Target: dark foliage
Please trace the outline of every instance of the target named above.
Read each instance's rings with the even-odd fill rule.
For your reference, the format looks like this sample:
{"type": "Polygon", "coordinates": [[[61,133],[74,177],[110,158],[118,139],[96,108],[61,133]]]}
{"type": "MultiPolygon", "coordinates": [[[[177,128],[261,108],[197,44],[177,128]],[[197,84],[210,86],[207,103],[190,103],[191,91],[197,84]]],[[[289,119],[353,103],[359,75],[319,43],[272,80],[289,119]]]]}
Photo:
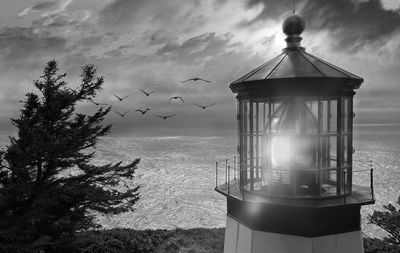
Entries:
{"type": "Polygon", "coordinates": [[[0,252],[37,252],[41,250],[48,252],[70,252],[75,232],[99,227],[94,218],[94,213],[119,213],[131,210],[138,197],[138,188],[121,187],[122,180],[132,179],[138,163],[138,158],[125,166],[121,163],[96,166],[91,163],[94,153],[93,149],[99,138],[109,133],[111,126],[101,124],[105,116],[109,113],[111,108],[99,108],[92,116],[75,112],[75,104],[93,99],[100,90],[104,81],[102,77],[97,77],[95,65],[82,66],[82,83],[75,89],[69,88],[64,80],[66,74],[58,74],[57,62],[54,60],[47,63],[42,76],[33,85],[38,89],[38,93],[28,92],[19,116],[11,121],[19,131],[17,137],[10,137],[10,144],[1,152],[0,183],[0,252]]]}
{"type": "Polygon", "coordinates": [[[194,253],[220,253],[223,251],[224,233],[224,228],[208,229],[200,228],[186,230],[182,229],[170,230],[144,230],[116,229],[101,231],[91,231],[80,234],[75,246],[80,250],[76,252],[87,253],[105,253],[107,252],[118,253],[138,252],[143,253],[173,253],[177,252],[194,253]]]}
{"type": "MultiPolygon", "coordinates": [[[[369,222],[374,224],[380,227],[387,232],[387,236],[382,240],[375,238],[364,238],[365,252],[368,253],[379,253],[383,252],[388,253],[400,252],[400,209],[397,209],[393,204],[384,205],[385,211],[374,211],[373,214],[368,217],[369,222]]],[[[400,197],[396,203],[400,206],[400,197]]]]}
{"type": "Polygon", "coordinates": [[[398,253],[400,252],[400,248],[399,246],[391,245],[387,243],[382,240],[375,238],[363,238],[364,248],[364,252],[367,253],[398,253]]]}

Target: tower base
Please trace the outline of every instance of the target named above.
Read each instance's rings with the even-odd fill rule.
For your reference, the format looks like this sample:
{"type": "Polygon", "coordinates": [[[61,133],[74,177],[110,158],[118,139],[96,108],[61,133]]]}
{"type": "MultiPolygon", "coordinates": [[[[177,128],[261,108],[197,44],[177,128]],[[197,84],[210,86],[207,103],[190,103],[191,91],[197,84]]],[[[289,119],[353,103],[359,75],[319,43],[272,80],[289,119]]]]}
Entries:
{"type": "Polygon", "coordinates": [[[361,232],[360,230],[356,231],[315,237],[307,237],[290,235],[268,232],[254,230],[249,228],[227,215],[224,246],[224,253],[364,253],[361,232]]]}

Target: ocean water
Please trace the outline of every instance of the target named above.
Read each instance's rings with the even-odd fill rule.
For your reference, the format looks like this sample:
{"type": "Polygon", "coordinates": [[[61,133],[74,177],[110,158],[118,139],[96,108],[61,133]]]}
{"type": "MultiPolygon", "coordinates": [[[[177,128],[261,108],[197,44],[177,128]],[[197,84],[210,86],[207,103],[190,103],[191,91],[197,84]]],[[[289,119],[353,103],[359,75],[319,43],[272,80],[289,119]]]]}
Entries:
{"type": "MultiPolygon", "coordinates": [[[[140,185],[140,199],[135,206],[135,211],[116,215],[98,215],[98,219],[104,228],[120,227],[138,229],[164,229],[206,227],[225,227],[226,198],[214,191],[215,183],[215,161],[221,160],[232,157],[236,154],[236,136],[221,137],[217,136],[205,137],[182,136],[160,137],[123,137],[106,137],[100,140],[97,146],[95,164],[102,164],[121,161],[129,162],[137,158],[141,158],[135,179],[127,183],[132,186],[140,185]]],[[[367,222],[367,216],[374,210],[382,210],[382,205],[395,202],[400,194],[400,125],[376,125],[355,125],[354,130],[354,143],[355,151],[353,164],[354,170],[368,170],[371,164],[374,169],[374,184],[376,204],[362,207],[362,215],[363,231],[366,235],[382,237],[386,234],[377,227],[367,222]]],[[[354,176],[354,183],[369,186],[369,174],[361,172],[354,176]]],[[[0,142],[5,143],[7,138],[0,136],[0,142]]]]}
{"type": "Polygon", "coordinates": [[[130,161],[137,157],[141,159],[133,185],[140,185],[140,194],[141,198],[135,206],[136,211],[113,216],[100,216],[99,219],[104,227],[108,228],[115,227],[127,227],[137,229],[165,229],[203,227],[220,227],[225,226],[226,198],[214,191],[215,183],[215,161],[231,157],[235,154],[236,138],[175,136],[173,137],[134,137],[120,138],[108,137],[103,139],[98,145],[96,162],[103,163],[107,162],[130,161]]]}

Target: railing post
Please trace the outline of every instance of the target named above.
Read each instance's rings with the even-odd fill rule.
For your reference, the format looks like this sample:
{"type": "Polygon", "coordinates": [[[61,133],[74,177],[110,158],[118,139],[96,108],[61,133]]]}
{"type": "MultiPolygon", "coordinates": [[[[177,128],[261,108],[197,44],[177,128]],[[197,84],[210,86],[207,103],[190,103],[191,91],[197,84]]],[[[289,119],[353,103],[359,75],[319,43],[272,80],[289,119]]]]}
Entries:
{"type": "Polygon", "coordinates": [[[230,193],[230,166],[227,167],[228,171],[228,184],[227,182],[228,196],[230,193]]]}
{"type": "Polygon", "coordinates": [[[218,188],[218,162],[216,162],[216,188],[218,188]]]}
{"type": "Polygon", "coordinates": [[[225,184],[229,183],[228,182],[228,159],[225,159],[225,184]]]}
{"type": "Polygon", "coordinates": [[[374,200],[374,195],[373,180],[373,168],[371,168],[370,171],[370,184],[371,190],[372,200],[374,200]]]}
{"type": "Polygon", "coordinates": [[[236,180],[236,156],[234,156],[234,180],[236,180]]]}

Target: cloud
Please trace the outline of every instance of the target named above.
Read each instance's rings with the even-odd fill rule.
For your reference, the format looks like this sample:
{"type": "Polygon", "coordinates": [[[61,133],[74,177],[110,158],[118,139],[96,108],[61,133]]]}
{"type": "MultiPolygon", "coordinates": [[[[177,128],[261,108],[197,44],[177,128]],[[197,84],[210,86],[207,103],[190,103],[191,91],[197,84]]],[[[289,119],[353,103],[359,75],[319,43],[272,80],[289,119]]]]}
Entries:
{"type": "Polygon", "coordinates": [[[400,9],[400,2],[397,0],[382,0],[382,4],[385,9],[398,10],[400,9]]]}
{"type": "Polygon", "coordinates": [[[101,15],[102,13],[103,22],[104,22],[112,24],[119,23],[123,21],[127,21],[131,19],[133,17],[145,6],[147,1],[145,0],[115,0],[112,2],[102,10],[101,15]]]}
{"type": "Polygon", "coordinates": [[[5,28],[0,28],[0,56],[3,62],[6,62],[7,64],[19,62],[22,64],[26,64],[30,58],[38,57],[33,61],[40,61],[39,57],[43,56],[47,58],[50,54],[54,57],[65,49],[67,40],[65,38],[54,35],[48,34],[44,32],[40,32],[33,28],[15,27],[7,27],[5,28]]]}
{"type": "Polygon", "coordinates": [[[272,0],[247,0],[247,6],[248,8],[252,8],[257,5],[262,4],[263,8],[261,12],[252,20],[247,22],[248,25],[258,21],[266,19],[275,19],[273,20],[280,19],[284,15],[288,16],[291,12],[292,10],[293,0],[282,0],[278,1],[272,0]]]}
{"type": "Polygon", "coordinates": [[[231,47],[230,42],[232,35],[228,34],[218,36],[214,33],[205,33],[200,35],[190,38],[186,40],[181,43],[168,43],[157,51],[157,55],[161,57],[162,60],[172,60],[178,62],[182,64],[197,64],[201,61],[208,60],[217,56],[224,52],[231,47]]]}
{"type": "MultiPolygon", "coordinates": [[[[337,50],[352,51],[357,51],[366,45],[380,45],[390,39],[400,27],[400,14],[398,10],[385,9],[379,0],[360,1],[358,0],[334,0],[320,1],[308,0],[303,2],[298,11],[301,16],[305,18],[306,22],[306,30],[312,32],[327,31],[331,33],[332,43],[337,50]]],[[[271,0],[248,0],[249,7],[259,4],[264,4],[264,9],[252,22],[266,19],[275,19],[280,18],[280,14],[285,13],[289,15],[289,11],[292,5],[292,0],[275,1],[271,0]]]]}
{"type": "Polygon", "coordinates": [[[36,12],[47,10],[57,5],[57,2],[51,1],[47,1],[43,2],[40,2],[30,7],[28,7],[22,10],[17,16],[19,17],[23,17],[31,13],[36,12]]]}
{"type": "Polygon", "coordinates": [[[186,1],[176,0],[161,1],[157,0],[115,0],[105,6],[99,14],[99,22],[104,28],[114,32],[140,31],[160,29],[162,33],[179,34],[188,34],[199,33],[199,28],[204,27],[209,19],[205,16],[210,15],[216,19],[220,16],[213,15],[217,11],[215,8],[215,0],[209,1],[185,0],[186,1]]]}
{"type": "Polygon", "coordinates": [[[161,1],[155,0],[114,0],[100,12],[100,22],[106,27],[112,28],[115,32],[115,29],[122,30],[132,29],[132,26],[136,27],[139,25],[146,27],[153,26],[156,24],[161,24],[165,26],[168,26],[170,22],[174,20],[182,10],[185,7],[189,5],[191,1],[186,1],[182,5],[182,1],[176,0],[161,1]]]}
{"type": "Polygon", "coordinates": [[[343,0],[337,0],[333,1],[309,1],[302,10],[303,16],[309,20],[309,28],[315,30],[320,30],[327,29],[331,31],[336,35],[338,40],[335,48],[342,48],[356,51],[365,45],[371,45],[387,41],[400,27],[400,13],[395,11],[383,9],[382,5],[379,0],[372,0],[365,2],[355,2],[343,0]]]}
{"type": "Polygon", "coordinates": [[[19,13],[18,13],[17,17],[21,18],[30,14],[40,12],[42,17],[43,17],[57,13],[64,11],[67,7],[73,0],[57,0],[55,1],[45,1],[39,2],[32,6],[24,9],[19,13]]]}
{"type": "Polygon", "coordinates": [[[35,20],[31,23],[33,27],[38,27],[59,28],[57,27],[63,28],[65,27],[78,25],[79,23],[77,20],[73,19],[67,15],[53,14],[35,20]]]}

